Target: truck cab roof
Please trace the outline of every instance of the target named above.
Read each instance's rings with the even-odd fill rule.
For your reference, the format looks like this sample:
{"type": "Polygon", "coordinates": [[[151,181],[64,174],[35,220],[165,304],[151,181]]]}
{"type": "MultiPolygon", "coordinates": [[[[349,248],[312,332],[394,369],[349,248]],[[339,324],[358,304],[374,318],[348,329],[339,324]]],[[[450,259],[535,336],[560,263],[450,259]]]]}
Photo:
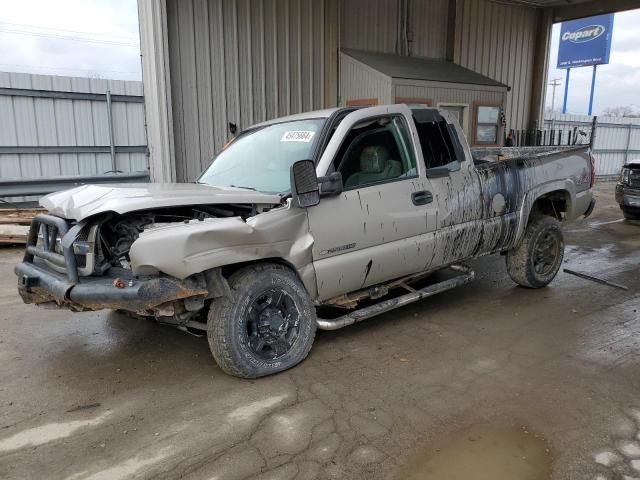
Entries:
{"type": "Polygon", "coordinates": [[[323,118],[328,118],[332,116],[335,112],[342,110],[347,110],[343,106],[338,108],[333,108],[301,113],[277,118],[256,124],[255,124],[248,128],[250,129],[262,127],[269,125],[286,122],[293,121],[314,119],[323,118]]]}
{"type": "MultiPolygon", "coordinates": [[[[368,107],[348,106],[350,107],[338,107],[307,112],[276,118],[250,126],[247,130],[284,122],[324,118],[328,118],[338,112],[349,112],[368,107]]],[[[426,109],[437,110],[436,108],[419,105],[410,105],[411,110],[420,109],[426,109]]],[[[375,105],[378,106],[385,106],[383,105],[375,105]]]]}

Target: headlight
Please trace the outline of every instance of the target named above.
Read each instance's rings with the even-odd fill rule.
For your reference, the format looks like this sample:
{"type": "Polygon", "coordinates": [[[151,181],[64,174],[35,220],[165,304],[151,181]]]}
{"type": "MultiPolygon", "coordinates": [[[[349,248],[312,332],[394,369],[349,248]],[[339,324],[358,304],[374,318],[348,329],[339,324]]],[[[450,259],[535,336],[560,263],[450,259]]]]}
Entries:
{"type": "Polygon", "coordinates": [[[625,168],[622,169],[620,178],[620,182],[624,184],[629,184],[630,182],[630,169],[625,167],[625,168]]]}
{"type": "MultiPolygon", "coordinates": [[[[77,240],[73,244],[73,250],[76,255],[87,255],[91,250],[91,243],[87,241],[77,240]]],[[[62,240],[60,236],[56,236],[55,245],[53,251],[59,254],[63,254],[63,249],[61,244],[62,240]]],[[[38,235],[37,245],[41,247],[44,241],[43,238],[44,236],[41,230],[38,235]]]]}
{"type": "MultiPolygon", "coordinates": [[[[52,251],[59,254],[63,254],[63,251],[61,243],[61,238],[58,234],[55,239],[55,243],[52,251]]],[[[36,245],[41,247],[44,243],[44,239],[43,228],[42,226],[39,232],[36,245]]]]}
{"type": "Polygon", "coordinates": [[[91,246],[89,242],[85,241],[77,241],[73,243],[73,249],[75,254],[80,255],[87,255],[90,251],[91,246]]]}

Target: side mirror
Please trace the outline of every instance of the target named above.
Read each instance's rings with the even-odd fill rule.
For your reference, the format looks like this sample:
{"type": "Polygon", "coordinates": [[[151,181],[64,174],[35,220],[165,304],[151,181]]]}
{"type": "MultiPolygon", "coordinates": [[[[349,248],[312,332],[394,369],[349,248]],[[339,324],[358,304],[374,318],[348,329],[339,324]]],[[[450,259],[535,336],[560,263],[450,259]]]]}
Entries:
{"type": "Polygon", "coordinates": [[[294,163],[291,168],[290,175],[292,200],[294,205],[301,208],[311,207],[317,205],[320,201],[320,191],[316,174],[314,161],[310,160],[301,160],[294,163]]]}
{"type": "Polygon", "coordinates": [[[343,183],[342,176],[340,172],[334,172],[329,175],[324,177],[321,177],[317,180],[319,181],[320,193],[321,198],[333,196],[338,195],[343,192],[343,183]]]}

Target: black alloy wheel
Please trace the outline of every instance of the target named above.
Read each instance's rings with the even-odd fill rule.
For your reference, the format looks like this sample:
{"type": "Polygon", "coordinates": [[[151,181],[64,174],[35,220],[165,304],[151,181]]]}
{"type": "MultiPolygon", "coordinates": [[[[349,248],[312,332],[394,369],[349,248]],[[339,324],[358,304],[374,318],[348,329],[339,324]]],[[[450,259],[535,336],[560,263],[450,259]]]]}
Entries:
{"type": "Polygon", "coordinates": [[[560,254],[560,242],[558,236],[553,234],[551,231],[545,231],[537,240],[534,250],[534,258],[533,263],[535,272],[540,275],[545,276],[552,272],[556,266],[557,261],[560,254]]]}
{"type": "Polygon", "coordinates": [[[516,246],[507,252],[506,259],[507,270],[512,280],[523,287],[532,288],[541,288],[549,284],[556,276],[562,264],[564,256],[564,242],[562,230],[558,219],[550,216],[534,214],[530,219],[522,239],[516,246]]]}
{"type": "Polygon", "coordinates": [[[273,360],[281,357],[290,351],[298,336],[299,324],[299,313],[296,307],[295,302],[291,296],[282,290],[270,288],[263,293],[254,298],[247,315],[247,329],[248,343],[252,351],[259,357],[266,360],[273,360]]]}
{"type": "Polygon", "coordinates": [[[214,299],[211,303],[207,324],[207,334],[210,348],[215,359],[222,370],[229,374],[244,378],[255,378],[280,372],[298,364],[309,354],[316,332],[317,322],[315,307],[306,289],[295,271],[279,264],[262,263],[243,267],[232,273],[228,279],[230,294],[214,299]]]}

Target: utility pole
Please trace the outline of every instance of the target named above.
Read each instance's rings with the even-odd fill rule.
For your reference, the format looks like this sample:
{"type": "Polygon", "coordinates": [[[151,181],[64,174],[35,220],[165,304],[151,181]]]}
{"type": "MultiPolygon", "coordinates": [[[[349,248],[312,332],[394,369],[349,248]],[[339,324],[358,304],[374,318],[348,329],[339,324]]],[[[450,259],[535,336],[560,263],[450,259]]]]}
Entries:
{"type": "Polygon", "coordinates": [[[553,114],[555,110],[556,89],[561,83],[561,79],[559,78],[554,78],[549,84],[552,88],[552,104],[551,109],[553,114]]]}

